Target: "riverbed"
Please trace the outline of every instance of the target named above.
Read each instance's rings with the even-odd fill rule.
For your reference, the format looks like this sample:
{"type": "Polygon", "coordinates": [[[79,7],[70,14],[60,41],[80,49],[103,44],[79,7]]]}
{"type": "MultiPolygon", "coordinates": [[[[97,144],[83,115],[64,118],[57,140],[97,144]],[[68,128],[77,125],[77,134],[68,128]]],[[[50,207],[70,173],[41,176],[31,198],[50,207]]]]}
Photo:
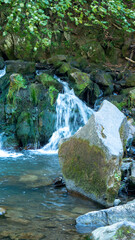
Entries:
{"type": "Polygon", "coordinates": [[[56,188],[53,183],[56,178],[62,176],[57,154],[51,155],[46,155],[28,151],[26,151],[18,155],[6,155],[0,158],[0,207],[5,207],[7,212],[5,217],[0,218],[0,239],[5,240],[20,240],[25,239],[40,240],[46,239],[50,240],[77,239],[84,239],[85,236],[76,231],[75,224],[75,220],[78,216],[87,212],[100,209],[100,206],[86,199],[77,196],[73,196],[67,192],[66,187],[56,188]]]}

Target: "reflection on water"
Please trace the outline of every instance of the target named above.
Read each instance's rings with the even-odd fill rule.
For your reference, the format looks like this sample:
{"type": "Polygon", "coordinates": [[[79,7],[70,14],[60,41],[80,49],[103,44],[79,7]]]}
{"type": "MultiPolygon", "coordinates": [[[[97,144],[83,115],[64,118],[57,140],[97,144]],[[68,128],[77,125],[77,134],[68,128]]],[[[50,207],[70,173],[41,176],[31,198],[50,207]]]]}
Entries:
{"type": "Polygon", "coordinates": [[[22,240],[29,239],[33,240],[46,239],[58,240],[69,239],[71,240],[84,239],[84,236],[76,232],[75,225],[75,218],[87,212],[99,209],[97,205],[90,201],[75,197],[68,194],[65,187],[61,188],[54,188],[52,183],[55,178],[62,175],[61,174],[57,155],[36,155],[26,151],[24,154],[17,158],[9,158],[0,157],[0,206],[5,207],[7,211],[6,217],[0,219],[0,224],[1,228],[0,235],[0,239],[5,240],[22,240]]]}

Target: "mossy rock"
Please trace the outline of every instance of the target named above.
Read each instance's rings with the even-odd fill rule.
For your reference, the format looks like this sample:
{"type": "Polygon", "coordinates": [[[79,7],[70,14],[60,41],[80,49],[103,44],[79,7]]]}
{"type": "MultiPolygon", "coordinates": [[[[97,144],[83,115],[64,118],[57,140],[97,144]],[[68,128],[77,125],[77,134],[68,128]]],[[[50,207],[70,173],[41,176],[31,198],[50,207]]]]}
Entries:
{"type": "Polygon", "coordinates": [[[135,237],[135,228],[133,229],[132,227],[128,226],[121,226],[116,232],[116,233],[113,238],[115,239],[113,240],[117,239],[122,240],[124,239],[129,240],[133,240],[135,237]]]}
{"type": "Polygon", "coordinates": [[[70,64],[66,63],[63,63],[58,70],[58,73],[61,74],[65,74],[69,72],[71,68],[70,64]]]}
{"type": "Polygon", "coordinates": [[[47,63],[50,64],[51,64],[56,68],[60,67],[63,63],[63,62],[67,60],[67,56],[65,55],[57,55],[53,56],[51,58],[47,59],[47,63]]]}
{"type": "Polygon", "coordinates": [[[11,135],[3,137],[3,148],[7,150],[11,150],[9,151],[13,150],[16,150],[19,146],[19,144],[17,140],[15,135],[13,134],[11,134],[11,135]]]}
{"type": "Polygon", "coordinates": [[[33,104],[35,107],[38,103],[39,99],[39,88],[37,84],[33,83],[34,84],[31,84],[29,88],[30,92],[30,100],[33,104]]]}
{"type": "Polygon", "coordinates": [[[35,63],[33,62],[28,62],[21,60],[8,60],[10,61],[6,61],[6,65],[7,65],[6,69],[7,73],[14,73],[25,74],[23,75],[28,74],[35,73],[36,69],[35,67],[35,63]]]}
{"type": "Polygon", "coordinates": [[[52,86],[54,86],[58,89],[61,89],[61,84],[52,76],[46,73],[43,73],[39,75],[35,78],[39,81],[38,82],[42,83],[44,87],[46,87],[47,90],[50,86],[54,85],[52,86]]]}
{"type": "Polygon", "coordinates": [[[129,73],[129,77],[128,75],[126,79],[125,78],[126,81],[125,86],[128,87],[135,87],[135,73],[129,73]]]}
{"type": "Polygon", "coordinates": [[[98,41],[90,41],[90,42],[81,46],[81,51],[83,51],[86,56],[87,54],[87,56],[90,60],[92,62],[97,63],[104,62],[105,60],[105,53],[102,47],[98,41]]]}
{"type": "Polygon", "coordinates": [[[135,107],[135,88],[129,92],[130,101],[130,105],[131,107],[135,107]]]}
{"type": "Polygon", "coordinates": [[[75,71],[77,72],[72,72],[69,76],[70,80],[73,82],[75,82],[79,89],[81,87],[78,87],[84,84],[85,86],[85,84],[88,85],[90,81],[90,76],[87,74],[80,71],[75,71]]]}
{"type": "Polygon", "coordinates": [[[17,140],[19,141],[20,145],[23,145],[21,146],[26,147],[29,142],[34,143],[35,141],[35,133],[34,129],[35,130],[33,125],[33,121],[30,115],[30,113],[26,112],[23,111],[17,120],[16,131],[17,140]]]}
{"type": "Polygon", "coordinates": [[[121,50],[118,48],[116,48],[112,46],[108,48],[106,52],[106,57],[108,58],[109,62],[113,64],[117,64],[119,60],[121,57],[121,50]]]}
{"type": "Polygon", "coordinates": [[[90,79],[90,76],[88,74],[78,71],[76,72],[70,73],[69,78],[70,78],[70,82],[71,80],[74,84],[74,89],[77,96],[81,96],[86,90],[87,88],[91,90],[93,90],[93,83],[90,79]]]}
{"type": "Polygon", "coordinates": [[[2,94],[2,96],[1,96],[3,99],[4,101],[4,97],[5,99],[8,91],[8,88],[10,84],[10,75],[12,74],[7,73],[9,74],[6,74],[2,77],[0,79],[0,91],[2,94]]]}
{"type": "Polygon", "coordinates": [[[41,146],[45,145],[48,141],[49,139],[52,135],[55,130],[56,115],[55,113],[50,111],[46,109],[47,110],[42,111],[39,116],[39,139],[41,146]]]}
{"type": "Polygon", "coordinates": [[[108,101],[104,100],[101,107],[98,112],[94,112],[88,121],[74,136],[70,138],[65,140],[61,145],[59,149],[59,158],[63,173],[65,178],[67,189],[77,192],[86,196],[106,206],[112,206],[114,200],[118,193],[119,185],[120,187],[121,175],[120,168],[121,158],[124,152],[124,143],[127,137],[128,131],[127,121],[125,116],[112,104],[108,101]]]}
{"type": "Polygon", "coordinates": [[[1,57],[0,58],[0,69],[3,69],[5,65],[4,59],[1,57]]]}
{"type": "Polygon", "coordinates": [[[113,79],[111,75],[112,74],[107,73],[103,71],[98,71],[95,75],[94,77],[94,81],[98,84],[104,87],[110,87],[111,84],[112,86],[113,80],[113,79]]]}
{"type": "Polygon", "coordinates": [[[105,156],[102,150],[102,149],[99,148],[95,146],[90,146],[88,141],[85,140],[72,138],[70,141],[65,141],[67,142],[63,143],[59,150],[60,163],[62,167],[62,171],[65,178],[70,180],[70,179],[75,181],[75,185],[77,186],[81,186],[85,191],[89,193],[90,192],[96,194],[99,198],[105,191],[106,193],[105,181],[106,183],[106,176],[105,172],[106,172],[108,167],[105,162],[105,156]],[[65,160],[63,162],[62,160],[64,156],[65,160]]]}
{"type": "Polygon", "coordinates": [[[126,88],[121,90],[120,93],[121,95],[128,96],[130,92],[131,91],[135,89],[134,87],[130,88],[126,88]]]}

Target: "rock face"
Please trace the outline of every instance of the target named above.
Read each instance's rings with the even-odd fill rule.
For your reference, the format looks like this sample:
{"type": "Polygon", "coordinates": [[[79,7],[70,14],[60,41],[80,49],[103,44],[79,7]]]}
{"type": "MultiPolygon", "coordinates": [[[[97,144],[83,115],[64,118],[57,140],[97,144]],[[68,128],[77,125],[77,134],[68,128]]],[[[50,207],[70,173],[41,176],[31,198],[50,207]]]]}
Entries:
{"type": "Polygon", "coordinates": [[[120,166],[124,150],[124,145],[125,145],[128,132],[127,120],[123,113],[120,112],[114,105],[109,102],[105,100],[102,105],[99,111],[94,113],[93,114],[85,126],[78,131],[74,136],[62,143],[59,149],[59,154],[60,164],[62,168],[63,174],[65,178],[68,190],[77,192],[86,196],[106,206],[112,206],[114,200],[117,195],[119,187],[121,177],[120,166]]]}
{"type": "Polygon", "coordinates": [[[77,229],[80,229],[87,232],[90,232],[92,228],[96,228],[105,226],[117,223],[117,222],[126,221],[130,221],[135,223],[135,216],[134,212],[135,206],[135,200],[132,201],[120,206],[113,207],[111,208],[98,211],[90,212],[80,216],[76,219],[76,225],[77,229]]]}
{"type": "Polygon", "coordinates": [[[97,229],[92,232],[91,237],[90,239],[95,240],[110,240],[114,239],[125,240],[129,240],[127,239],[134,240],[135,238],[135,224],[131,222],[124,221],[122,222],[121,222],[114,224],[110,226],[102,227],[97,229]]]}
{"type": "Polygon", "coordinates": [[[7,73],[11,73],[13,72],[22,74],[35,73],[36,69],[35,67],[35,63],[33,62],[28,62],[20,60],[9,60],[7,61],[6,62],[7,67],[6,69],[7,73]]]}

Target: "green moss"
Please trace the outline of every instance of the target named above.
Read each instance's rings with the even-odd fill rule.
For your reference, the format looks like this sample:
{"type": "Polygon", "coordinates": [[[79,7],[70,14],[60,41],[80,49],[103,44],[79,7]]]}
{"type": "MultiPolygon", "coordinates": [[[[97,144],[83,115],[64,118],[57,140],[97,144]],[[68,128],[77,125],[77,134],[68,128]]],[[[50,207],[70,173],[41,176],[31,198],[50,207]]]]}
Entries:
{"type": "Polygon", "coordinates": [[[90,79],[89,75],[85,73],[77,71],[70,74],[70,80],[73,82],[75,82],[75,86],[74,87],[75,93],[79,96],[84,92],[86,88],[91,89],[89,90],[93,90],[94,87],[92,86],[94,86],[92,81],[90,79]]]}
{"type": "Polygon", "coordinates": [[[59,69],[58,68],[58,72],[61,74],[64,74],[70,71],[71,67],[68,63],[63,63],[59,69]]]}
{"type": "Polygon", "coordinates": [[[91,61],[92,62],[98,63],[106,61],[105,60],[105,53],[103,49],[98,41],[89,41],[88,43],[81,46],[81,51],[84,56],[86,55],[91,61]]]}
{"type": "Polygon", "coordinates": [[[59,84],[55,78],[48,74],[44,73],[40,74],[42,75],[37,76],[38,81],[42,83],[44,87],[45,86],[47,88],[48,88],[52,85],[54,85],[56,87],[60,86],[59,85],[59,84]]]}
{"type": "Polygon", "coordinates": [[[52,105],[54,104],[56,100],[58,95],[58,91],[54,86],[50,86],[49,89],[49,94],[51,102],[51,106],[52,105]]]}
{"type": "Polygon", "coordinates": [[[119,103],[120,102],[115,101],[111,101],[111,103],[115,105],[121,112],[123,108],[127,106],[127,101],[123,101],[119,103]]]}
{"type": "Polygon", "coordinates": [[[36,83],[35,85],[34,83],[30,85],[30,99],[34,105],[37,105],[38,101],[39,89],[38,90],[36,83]]]}
{"type": "Polygon", "coordinates": [[[16,93],[22,88],[26,88],[25,81],[25,79],[19,74],[12,74],[10,77],[10,84],[8,93],[7,98],[8,103],[12,105],[15,105],[16,99],[16,93]]]}
{"type": "Polygon", "coordinates": [[[128,240],[132,239],[133,236],[135,236],[135,230],[129,226],[123,226],[121,227],[117,230],[115,235],[113,236],[112,240],[117,240],[117,239],[121,240],[125,239],[128,240]]]}
{"type": "Polygon", "coordinates": [[[125,128],[123,126],[123,124],[122,124],[119,130],[121,140],[123,144],[123,148],[125,152],[126,151],[127,139],[125,138],[126,132],[125,128]]]}
{"type": "Polygon", "coordinates": [[[85,192],[89,193],[93,193],[98,196],[101,197],[102,194],[106,192],[107,189],[106,184],[106,175],[108,168],[107,164],[105,162],[105,156],[102,150],[102,149],[99,148],[95,146],[90,146],[88,141],[79,139],[72,138],[69,140],[62,144],[60,148],[59,153],[60,158],[65,159],[62,163],[62,167],[63,173],[66,179],[70,179],[75,181],[76,186],[82,187],[85,192]]]}
{"type": "Polygon", "coordinates": [[[130,103],[131,107],[135,107],[135,88],[132,90],[131,90],[129,94],[130,94],[130,103]]]}

